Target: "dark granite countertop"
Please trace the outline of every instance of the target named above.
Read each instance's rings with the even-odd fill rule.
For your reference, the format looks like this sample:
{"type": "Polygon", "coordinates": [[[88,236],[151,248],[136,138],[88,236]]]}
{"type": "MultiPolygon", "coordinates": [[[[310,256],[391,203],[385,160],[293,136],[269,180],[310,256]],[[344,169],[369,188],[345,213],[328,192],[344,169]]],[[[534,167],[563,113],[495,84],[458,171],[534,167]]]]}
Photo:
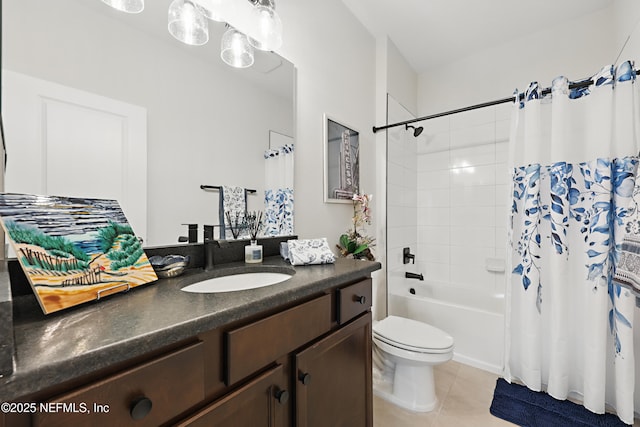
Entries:
{"type": "MultiPolygon", "coordinates": [[[[127,293],[111,296],[103,300],[45,316],[32,297],[25,302],[13,301],[13,328],[15,343],[13,374],[0,378],[0,401],[14,400],[54,385],[161,348],[231,322],[309,297],[342,283],[365,277],[381,267],[378,262],[338,259],[335,264],[293,267],[278,257],[269,257],[261,264],[229,263],[207,272],[200,269],[191,269],[178,278],[162,280],[133,289],[127,293]],[[199,294],[180,291],[183,286],[211,277],[224,275],[234,269],[238,272],[246,268],[258,271],[270,268],[277,270],[290,269],[296,271],[290,280],[258,289],[225,293],[199,294]]],[[[7,275],[0,274],[0,279],[8,281],[7,275]]],[[[6,287],[6,281],[0,287],[6,287]]]]}

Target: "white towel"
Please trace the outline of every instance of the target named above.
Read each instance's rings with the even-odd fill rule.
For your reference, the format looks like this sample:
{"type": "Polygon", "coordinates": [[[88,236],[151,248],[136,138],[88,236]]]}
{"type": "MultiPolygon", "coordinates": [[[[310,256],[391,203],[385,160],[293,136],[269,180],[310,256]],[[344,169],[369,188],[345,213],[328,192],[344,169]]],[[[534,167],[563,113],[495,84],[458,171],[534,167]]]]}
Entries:
{"type": "Polygon", "coordinates": [[[288,253],[289,259],[292,265],[305,265],[326,264],[335,263],[335,256],[329,247],[326,237],[318,239],[296,240],[288,240],[288,253]]]}

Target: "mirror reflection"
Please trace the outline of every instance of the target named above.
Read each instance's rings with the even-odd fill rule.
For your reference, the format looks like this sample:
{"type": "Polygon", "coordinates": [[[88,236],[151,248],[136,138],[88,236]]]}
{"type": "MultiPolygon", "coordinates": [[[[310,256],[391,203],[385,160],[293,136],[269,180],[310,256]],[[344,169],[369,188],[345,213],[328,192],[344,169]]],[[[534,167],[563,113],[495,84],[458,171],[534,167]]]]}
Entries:
{"type": "MultiPolygon", "coordinates": [[[[280,166],[270,166],[265,158],[282,146],[292,144],[295,126],[293,103],[295,72],[293,64],[273,53],[255,50],[255,64],[245,69],[231,68],[220,60],[220,41],[225,28],[223,23],[209,22],[210,42],[203,46],[187,46],[174,39],[167,30],[167,12],[171,0],[146,2],[144,12],[137,14],[120,13],[97,0],[22,0],[3,3],[3,116],[8,157],[5,191],[11,192],[118,199],[137,235],[144,238],[146,246],[174,244],[180,235],[187,235],[187,224],[199,224],[198,240],[202,241],[203,225],[219,225],[220,193],[214,189],[201,189],[202,185],[238,187],[257,191],[247,193],[247,209],[265,210],[265,190],[282,184],[281,179],[271,176],[280,166]]],[[[292,170],[288,180],[293,187],[292,170]]]]}

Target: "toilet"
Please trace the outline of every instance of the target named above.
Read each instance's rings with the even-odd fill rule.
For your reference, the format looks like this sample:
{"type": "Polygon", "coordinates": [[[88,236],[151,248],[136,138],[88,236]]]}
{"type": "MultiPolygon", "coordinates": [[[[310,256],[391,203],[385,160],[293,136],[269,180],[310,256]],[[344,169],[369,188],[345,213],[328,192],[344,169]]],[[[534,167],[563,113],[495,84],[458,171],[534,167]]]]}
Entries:
{"type": "Polygon", "coordinates": [[[436,408],[438,402],[436,397],[433,370],[433,366],[451,360],[453,353],[454,342],[453,337],[441,330],[425,323],[414,320],[396,316],[389,316],[373,325],[374,360],[374,394],[392,403],[415,412],[429,412],[436,408]]]}

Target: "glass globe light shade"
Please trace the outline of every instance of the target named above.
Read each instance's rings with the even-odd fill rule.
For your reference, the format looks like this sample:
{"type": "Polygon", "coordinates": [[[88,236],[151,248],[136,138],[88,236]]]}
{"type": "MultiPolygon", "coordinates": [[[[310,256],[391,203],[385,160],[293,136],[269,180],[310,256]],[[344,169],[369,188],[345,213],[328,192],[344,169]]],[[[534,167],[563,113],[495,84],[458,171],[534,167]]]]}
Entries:
{"type": "Polygon", "coordinates": [[[198,5],[201,12],[206,18],[219,22],[226,22],[230,16],[233,16],[235,12],[235,5],[237,0],[199,0],[198,5]]]}
{"type": "Polygon", "coordinates": [[[258,49],[266,51],[273,51],[281,47],[282,43],[282,23],[278,15],[275,10],[271,1],[262,2],[258,2],[252,11],[251,20],[252,24],[256,30],[255,38],[248,38],[251,45],[258,49]]]}
{"type": "Polygon", "coordinates": [[[169,7],[168,18],[168,29],[171,35],[183,43],[190,45],[201,45],[206,44],[209,38],[208,29],[208,22],[199,9],[191,0],[174,0],[169,7]]]}
{"type": "Polygon", "coordinates": [[[221,57],[224,62],[229,65],[236,68],[245,68],[251,66],[254,62],[254,51],[247,38],[244,34],[233,28],[229,28],[223,35],[221,43],[221,57]]]}
{"type": "Polygon", "coordinates": [[[106,4],[113,8],[123,12],[132,13],[139,13],[143,11],[144,7],[144,0],[101,0],[106,4]]]}

